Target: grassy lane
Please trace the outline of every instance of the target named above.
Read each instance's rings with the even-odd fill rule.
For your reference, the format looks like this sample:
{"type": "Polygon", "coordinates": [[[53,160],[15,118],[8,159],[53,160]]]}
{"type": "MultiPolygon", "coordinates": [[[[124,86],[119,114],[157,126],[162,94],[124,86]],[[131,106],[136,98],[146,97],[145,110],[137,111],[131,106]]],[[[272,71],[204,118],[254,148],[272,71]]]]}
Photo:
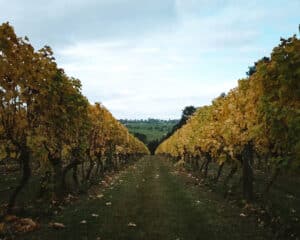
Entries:
{"type": "Polygon", "coordinates": [[[41,239],[45,240],[60,239],[102,239],[106,240],[113,239],[140,239],[186,240],[201,239],[268,239],[256,225],[253,220],[240,216],[240,210],[230,205],[214,194],[203,190],[200,186],[191,185],[188,178],[175,174],[169,164],[156,157],[146,157],[120,175],[119,182],[104,192],[104,198],[93,200],[83,200],[63,210],[53,221],[65,223],[66,228],[59,230],[50,229],[46,224],[38,231],[22,237],[22,239],[41,239]]]}

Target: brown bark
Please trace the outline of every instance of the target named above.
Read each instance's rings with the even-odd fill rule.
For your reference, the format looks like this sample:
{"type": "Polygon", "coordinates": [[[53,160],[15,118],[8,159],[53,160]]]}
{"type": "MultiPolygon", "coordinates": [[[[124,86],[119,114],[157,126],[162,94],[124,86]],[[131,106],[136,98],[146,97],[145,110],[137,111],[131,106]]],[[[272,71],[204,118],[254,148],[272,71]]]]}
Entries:
{"type": "Polygon", "coordinates": [[[23,189],[25,187],[29,180],[31,175],[30,158],[30,151],[25,145],[23,146],[22,147],[20,153],[20,160],[22,171],[22,177],[19,184],[12,193],[9,199],[7,210],[8,213],[11,213],[15,205],[17,197],[19,194],[23,189]]]}
{"type": "Polygon", "coordinates": [[[93,169],[95,164],[91,156],[88,154],[89,162],[89,166],[85,179],[87,181],[91,180],[90,179],[91,173],[93,169]]]}
{"type": "Polygon", "coordinates": [[[73,167],[73,171],[72,174],[73,180],[75,184],[76,188],[77,187],[79,186],[78,173],[78,165],[76,165],[73,167]]]}
{"type": "Polygon", "coordinates": [[[74,160],[66,166],[63,170],[62,175],[62,186],[64,192],[66,189],[66,177],[68,172],[73,169],[77,166],[79,162],[76,160],[74,160]]]}
{"type": "Polygon", "coordinates": [[[201,165],[199,171],[202,172],[203,168],[206,163],[207,159],[205,159],[201,165]]]}
{"type": "Polygon", "coordinates": [[[215,178],[215,182],[219,182],[218,181],[221,175],[223,168],[225,164],[225,162],[224,162],[222,163],[220,164],[222,165],[219,165],[217,176],[215,178]]]}
{"type": "Polygon", "coordinates": [[[237,171],[237,169],[238,169],[236,165],[232,166],[232,167],[230,172],[224,181],[224,185],[227,186],[229,181],[230,181],[230,179],[234,176],[237,171]]]}
{"type": "Polygon", "coordinates": [[[54,184],[54,193],[57,199],[62,199],[63,195],[64,195],[63,180],[63,175],[62,162],[60,158],[58,157],[52,157],[50,160],[51,163],[53,168],[54,174],[53,178],[54,184]]]}
{"type": "Polygon", "coordinates": [[[208,174],[208,168],[209,164],[211,161],[212,160],[210,154],[208,153],[206,153],[206,159],[207,159],[206,163],[204,167],[204,177],[206,178],[208,174]]]}
{"type": "Polygon", "coordinates": [[[243,171],[243,196],[246,200],[251,201],[253,200],[253,154],[252,147],[251,143],[248,143],[245,147],[242,157],[243,171]]]}

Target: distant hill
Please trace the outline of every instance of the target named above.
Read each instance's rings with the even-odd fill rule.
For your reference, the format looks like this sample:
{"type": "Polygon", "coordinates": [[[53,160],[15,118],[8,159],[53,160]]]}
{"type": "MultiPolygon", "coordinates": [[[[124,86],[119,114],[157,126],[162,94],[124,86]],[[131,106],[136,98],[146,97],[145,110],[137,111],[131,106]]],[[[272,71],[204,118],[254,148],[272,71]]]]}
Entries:
{"type": "Polygon", "coordinates": [[[187,106],[182,110],[182,114],[180,119],[170,120],[166,120],[154,119],[150,118],[146,120],[130,120],[124,119],[118,120],[122,123],[128,128],[129,132],[146,144],[151,153],[154,154],[155,150],[160,143],[172,135],[175,131],[179,129],[186,123],[189,118],[197,109],[193,106],[187,106]]]}
{"type": "Polygon", "coordinates": [[[180,120],[168,120],[152,119],[150,118],[146,120],[140,119],[142,120],[130,120],[124,119],[118,120],[128,128],[130,133],[134,135],[142,141],[147,144],[153,141],[162,139],[165,135],[166,136],[179,121],[180,120]]]}

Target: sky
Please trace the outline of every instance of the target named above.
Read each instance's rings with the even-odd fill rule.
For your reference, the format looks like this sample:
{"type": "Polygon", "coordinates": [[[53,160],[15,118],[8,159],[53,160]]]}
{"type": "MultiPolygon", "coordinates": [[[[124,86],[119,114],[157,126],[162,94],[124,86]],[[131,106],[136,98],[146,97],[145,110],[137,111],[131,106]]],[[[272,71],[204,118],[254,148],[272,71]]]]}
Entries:
{"type": "Polygon", "coordinates": [[[138,119],[154,118],[169,119],[179,118],[184,107],[189,105],[200,106],[210,104],[211,100],[237,86],[237,80],[246,77],[245,73],[253,63],[264,56],[268,56],[274,47],[279,44],[280,37],[289,37],[297,33],[300,20],[300,0],[154,0],[5,0],[0,0],[0,23],[8,21],[13,25],[18,36],[27,36],[36,50],[46,45],[52,46],[58,66],[64,68],[68,75],[81,80],[83,94],[92,102],[102,102],[117,118],[138,119]]]}

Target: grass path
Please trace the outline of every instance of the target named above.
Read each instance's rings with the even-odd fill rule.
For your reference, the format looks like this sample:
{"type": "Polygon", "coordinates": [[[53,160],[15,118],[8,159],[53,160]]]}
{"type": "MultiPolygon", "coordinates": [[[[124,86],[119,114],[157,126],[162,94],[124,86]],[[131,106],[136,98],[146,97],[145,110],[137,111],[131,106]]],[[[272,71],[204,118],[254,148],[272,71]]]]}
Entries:
{"type": "Polygon", "coordinates": [[[71,239],[76,240],[98,239],[109,240],[115,239],[122,240],[157,240],[201,240],[220,239],[224,240],[245,239],[268,239],[263,233],[263,229],[258,228],[252,219],[245,217],[240,217],[240,209],[236,208],[214,194],[191,183],[188,178],[174,173],[170,164],[156,157],[148,156],[120,175],[119,182],[104,192],[104,197],[100,199],[88,200],[82,200],[64,209],[53,221],[65,223],[66,228],[59,230],[50,229],[46,224],[38,231],[21,237],[22,239],[63,240],[71,239]],[[137,226],[128,226],[129,223],[137,226]],[[81,223],[84,219],[87,223],[81,223]]]}

